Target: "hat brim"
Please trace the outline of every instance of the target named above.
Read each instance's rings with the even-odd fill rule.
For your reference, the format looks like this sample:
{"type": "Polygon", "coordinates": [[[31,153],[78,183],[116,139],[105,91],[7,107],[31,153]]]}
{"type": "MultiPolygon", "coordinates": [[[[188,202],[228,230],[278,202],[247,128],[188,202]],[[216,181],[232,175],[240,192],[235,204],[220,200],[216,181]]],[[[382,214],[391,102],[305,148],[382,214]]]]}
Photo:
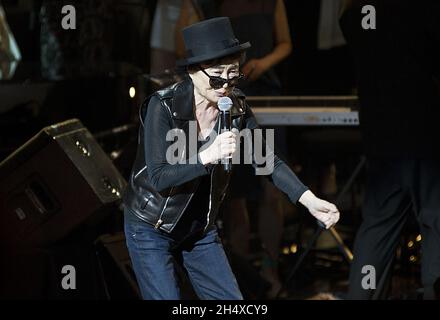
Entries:
{"type": "Polygon", "coordinates": [[[176,61],[176,65],[179,67],[187,66],[200,63],[214,59],[224,57],[237,52],[243,51],[251,47],[251,46],[250,42],[247,42],[237,46],[212,53],[204,55],[183,59],[176,61]]]}

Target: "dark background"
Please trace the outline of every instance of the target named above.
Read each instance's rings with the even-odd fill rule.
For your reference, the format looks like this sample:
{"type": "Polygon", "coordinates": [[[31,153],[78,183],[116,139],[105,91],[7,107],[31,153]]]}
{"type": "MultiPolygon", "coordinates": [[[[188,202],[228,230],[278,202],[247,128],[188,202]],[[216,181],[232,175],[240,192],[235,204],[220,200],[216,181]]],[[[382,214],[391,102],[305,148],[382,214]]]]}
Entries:
{"type": "MultiPolygon", "coordinates": [[[[91,133],[126,180],[133,162],[137,135],[138,109],[143,99],[158,88],[149,79],[150,68],[149,43],[151,23],[156,0],[35,1],[1,0],[8,22],[23,55],[13,79],[0,81],[0,91],[9,93],[7,98],[0,96],[0,161],[5,159],[43,128],[73,118],[78,118],[91,133]],[[88,26],[75,30],[60,30],[60,8],[65,4],[73,4],[77,9],[77,26],[88,26]],[[58,39],[62,47],[58,50],[54,49],[54,39],[58,39]],[[136,96],[131,98],[128,91],[132,87],[136,89],[136,96]],[[44,2],[47,10],[40,10],[44,2]]],[[[16,285],[12,284],[0,293],[7,297],[71,299],[98,298],[136,298],[136,291],[127,279],[134,279],[119,235],[122,230],[122,217],[118,203],[114,203],[112,214],[100,225],[82,226],[74,233],[49,247],[14,257],[1,272],[3,279],[18,277],[22,280],[16,285]],[[62,275],[56,272],[66,263],[78,266],[79,291],[66,293],[58,287],[62,275]],[[110,240],[120,246],[109,250],[107,239],[95,242],[97,238],[107,233],[114,235],[110,240]]],[[[356,93],[352,59],[348,48],[343,46],[329,50],[317,50],[317,38],[320,0],[285,0],[293,46],[293,53],[276,68],[281,80],[284,95],[351,95],[356,93]]],[[[332,163],[336,164],[338,185],[342,185],[347,180],[361,155],[358,128],[348,130],[289,128],[289,144],[295,155],[289,155],[294,165],[304,168],[299,174],[306,183],[319,190],[319,175],[332,163]]],[[[301,277],[292,284],[292,289],[304,288],[299,298],[330,288],[329,283],[336,283],[336,290],[343,290],[347,276],[347,265],[336,250],[324,251],[323,255],[315,254],[308,258],[301,277]]],[[[281,263],[281,272],[284,278],[297,258],[296,252],[290,251],[291,245],[310,235],[310,229],[302,228],[296,210],[286,219],[286,236],[283,242],[284,253],[281,263]]],[[[341,208],[346,212],[341,222],[341,231],[350,246],[359,221],[359,205],[363,190],[363,174],[341,208]]],[[[242,277],[237,276],[245,287],[259,290],[258,284],[250,285],[255,280],[238,258],[233,265],[242,277]]],[[[410,282],[418,270],[406,264],[401,265],[410,282]]],[[[402,261],[407,261],[410,254],[418,255],[415,251],[402,253],[402,261]]],[[[183,288],[187,288],[188,282],[182,277],[183,288]]],[[[189,288],[186,296],[191,297],[192,293],[189,288]]],[[[255,252],[261,250],[256,243],[255,252]]]]}

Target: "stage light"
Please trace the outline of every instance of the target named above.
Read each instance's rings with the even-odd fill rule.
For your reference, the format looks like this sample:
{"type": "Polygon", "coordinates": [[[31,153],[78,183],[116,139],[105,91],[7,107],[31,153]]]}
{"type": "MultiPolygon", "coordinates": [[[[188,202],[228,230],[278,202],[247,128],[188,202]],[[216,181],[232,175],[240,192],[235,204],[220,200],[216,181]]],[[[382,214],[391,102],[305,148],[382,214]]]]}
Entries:
{"type": "Polygon", "coordinates": [[[408,248],[412,248],[414,246],[414,242],[413,241],[409,241],[408,244],[408,248]]]}
{"type": "Polygon", "coordinates": [[[298,249],[298,246],[296,244],[292,244],[290,248],[290,252],[294,254],[297,253],[298,249]]]}
{"type": "Polygon", "coordinates": [[[133,99],[135,97],[136,93],[136,89],[134,87],[130,87],[129,92],[130,99],[131,98],[133,99]]]}
{"type": "Polygon", "coordinates": [[[420,235],[419,235],[416,237],[416,241],[419,242],[422,240],[422,236],[420,235]]]}
{"type": "Polygon", "coordinates": [[[283,249],[283,253],[284,255],[288,255],[290,252],[288,247],[284,247],[283,249]]]}

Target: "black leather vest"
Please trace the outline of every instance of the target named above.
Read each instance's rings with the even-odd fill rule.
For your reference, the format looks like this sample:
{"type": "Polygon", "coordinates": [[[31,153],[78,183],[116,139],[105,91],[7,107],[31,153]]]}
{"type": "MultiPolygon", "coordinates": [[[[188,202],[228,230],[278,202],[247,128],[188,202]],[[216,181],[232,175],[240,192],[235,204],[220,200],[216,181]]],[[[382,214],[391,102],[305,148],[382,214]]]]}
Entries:
{"type": "MultiPolygon", "coordinates": [[[[148,123],[143,124],[150,98],[147,98],[142,105],[140,111],[140,126],[138,138],[138,150],[127,188],[124,194],[124,206],[140,219],[167,233],[172,232],[175,226],[185,212],[200,183],[201,177],[161,192],[156,191],[150,183],[146,168],[144,142],[144,128],[148,123]]],[[[165,108],[170,117],[173,129],[181,129],[188,135],[189,121],[194,120],[193,105],[194,87],[189,77],[182,81],[155,93],[161,103],[161,107],[165,108]]],[[[210,165],[210,194],[209,211],[207,215],[205,231],[214,224],[219,207],[225,196],[230,178],[230,173],[225,172],[221,164],[210,165]]],[[[231,110],[232,122],[232,127],[241,130],[245,112],[247,107],[243,93],[235,88],[231,96],[234,104],[231,110]]]]}

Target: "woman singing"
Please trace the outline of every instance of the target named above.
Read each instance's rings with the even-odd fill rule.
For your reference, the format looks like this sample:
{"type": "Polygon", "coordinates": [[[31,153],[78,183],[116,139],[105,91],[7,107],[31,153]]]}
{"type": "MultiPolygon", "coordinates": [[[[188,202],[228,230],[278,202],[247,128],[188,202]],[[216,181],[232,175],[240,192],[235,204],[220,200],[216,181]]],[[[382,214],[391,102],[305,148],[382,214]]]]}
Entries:
{"type": "MultiPolygon", "coordinates": [[[[239,150],[240,142],[237,138],[241,130],[254,131],[259,128],[242,92],[234,88],[240,78],[240,64],[244,51],[250,47],[249,43],[240,44],[234,35],[229,19],[222,17],[199,22],[182,30],[186,49],[186,59],[180,62],[187,68],[188,78],[154,94],[142,105],[137,155],[124,198],[125,212],[125,232],[130,255],[142,295],[144,299],[178,300],[180,296],[174,265],[175,260],[179,261],[186,270],[196,293],[200,299],[231,300],[243,299],[234,275],[231,270],[216,229],[215,221],[218,210],[227,190],[230,174],[220,160],[231,158],[239,150]],[[218,102],[221,97],[229,97],[234,104],[230,110],[232,130],[221,133],[220,114],[218,102]],[[180,132],[186,139],[184,151],[178,153],[182,160],[176,163],[170,160],[170,148],[174,142],[170,137],[170,133],[180,132]],[[190,133],[196,129],[195,137],[190,133]],[[188,147],[195,143],[196,148],[188,147]]],[[[272,160],[273,170],[267,176],[274,185],[289,196],[291,202],[303,204],[312,215],[329,228],[339,220],[339,211],[334,205],[316,197],[277,156],[273,155],[272,160]]]]}

